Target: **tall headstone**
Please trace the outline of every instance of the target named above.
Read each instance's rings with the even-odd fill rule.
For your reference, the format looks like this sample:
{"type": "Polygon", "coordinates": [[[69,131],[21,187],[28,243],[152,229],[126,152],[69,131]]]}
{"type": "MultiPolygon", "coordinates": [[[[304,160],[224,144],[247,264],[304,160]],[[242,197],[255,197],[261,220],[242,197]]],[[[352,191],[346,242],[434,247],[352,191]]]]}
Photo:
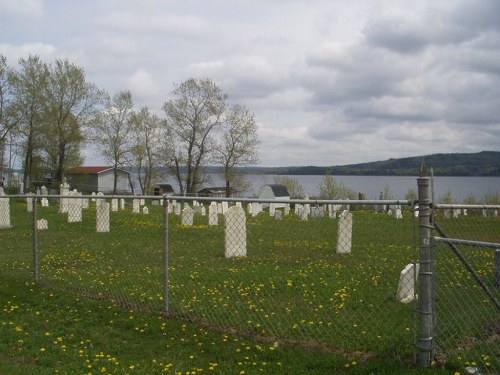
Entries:
{"type": "Polygon", "coordinates": [[[27,206],[27,212],[33,212],[33,208],[34,202],[33,194],[28,192],[26,200],[27,206]]]}
{"type": "Polygon", "coordinates": [[[194,212],[192,208],[188,206],[187,206],[182,210],[181,217],[181,223],[182,225],[191,226],[193,225],[193,220],[194,212]]]}
{"type": "MultiPolygon", "coordinates": [[[[10,216],[10,199],[4,194],[0,194],[0,228],[9,228],[11,227],[10,216]]],[[[2,192],[0,193],[3,193],[3,189],[2,187],[2,192]]]]}
{"type": "Polygon", "coordinates": [[[142,213],[145,215],[148,215],[149,213],[149,208],[146,206],[145,205],[142,209],[142,213]]]}
{"type": "Polygon", "coordinates": [[[112,198],[111,201],[111,211],[113,212],[117,212],[118,210],[118,199],[116,198],[112,198]]]}
{"type": "Polygon", "coordinates": [[[269,215],[273,217],[274,217],[275,212],[276,208],[276,204],[274,203],[270,203],[269,206],[269,215]]]}
{"type": "Polygon", "coordinates": [[[226,211],[225,220],[225,258],[238,257],[244,257],[247,255],[246,230],[246,216],[243,208],[237,206],[233,206],[226,211]]]}
{"type": "Polygon", "coordinates": [[[46,187],[44,186],[42,186],[40,190],[40,194],[43,196],[46,196],[48,193],[48,191],[46,187]]]}
{"type": "Polygon", "coordinates": [[[71,186],[67,183],[65,178],[63,182],[60,186],[60,194],[63,198],[60,199],[59,212],[60,213],[64,213],[68,212],[69,198],[64,198],[64,197],[69,195],[70,187],[71,186]]]}
{"type": "Polygon", "coordinates": [[[339,217],[338,235],[337,244],[337,253],[351,253],[352,241],[352,233],[353,217],[351,213],[345,209],[339,217]]]}
{"type": "Polygon", "coordinates": [[[403,218],[402,213],[401,207],[400,205],[396,205],[395,210],[395,215],[396,219],[400,220],[401,219],[403,218]]]}
{"type": "Polygon", "coordinates": [[[47,198],[46,197],[42,197],[44,198],[41,198],[41,206],[44,207],[49,207],[49,202],[47,198]]]}
{"type": "Polygon", "coordinates": [[[103,201],[101,204],[96,206],[96,232],[109,232],[110,230],[110,204],[107,202],[103,201]]]}
{"type": "Polygon", "coordinates": [[[124,210],[125,208],[125,200],[126,199],[122,198],[120,200],[120,206],[121,210],[124,210]]]}
{"type": "Polygon", "coordinates": [[[290,204],[288,203],[286,203],[284,209],[284,213],[285,217],[287,215],[289,215],[290,211],[290,204]]]}
{"type": "MultiPolygon", "coordinates": [[[[75,198],[68,198],[68,222],[82,222],[82,204],[81,199],[75,198]]],[[[82,195],[79,193],[75,190],[69,193],[69,195],[73,197],[77,197],[82,195]]]]}
{"type": "Polygon", "coordinates": [[[218,219],[217,206],[216,202],[212,202],[209,206],[209,225],[212,226],[214,225],[218,225],[218,219]]]}
{"type": "Polygon", "coordinates": [[[140,199],[133,199],[133,203],[132,212],[135,213],[140,213],[140,199]]]}
{"type": "Polygon", "coordinates": [[[412,302],[415,298],[416,288],[416,283],[418,275],[419,269],[419,264],[410,263],[401,271],[400,276],[399,282],[396,295],[397,300],[403,303],[408,303],[412,302]]]}

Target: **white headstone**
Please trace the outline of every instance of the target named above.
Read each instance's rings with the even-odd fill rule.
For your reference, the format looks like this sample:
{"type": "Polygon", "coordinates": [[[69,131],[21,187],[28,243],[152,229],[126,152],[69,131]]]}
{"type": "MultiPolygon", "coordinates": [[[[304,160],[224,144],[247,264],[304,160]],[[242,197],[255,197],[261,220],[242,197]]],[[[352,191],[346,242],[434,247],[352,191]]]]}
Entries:
{"type": "Polygon", "coordinates": [[[142,210],[142,212],[144,215],[148,215],[149,214],[149,210],[147,206],[144,206],[142,210]]]}
{"type": "Polygon", "coordinates": [[[96,206],[96,232],[109,232],[110,230],[110,204],[107,202],[103,201],[101,204],[96,206]]]}
{"type": "Polygon", "coordinates": [[[133,203],[132,212],[135,213],[140,213],[140,199],[133,199],[133,203]]]}
{"type": "MultiPolygon", "coordinates": [[[[82,204],[81,199],[73,198],[68,198],[68,211],[67,209],[68,217],[68,222],[82,222],[82,204]]],[[[73,197],[80,196],[82,195],[79,193],[75,190],[75,191],[69,193],[69,195],[73,197]]]]}
{"type": "Polygon", "coordinates": [[[33,212],[33,208],[34,200],[31,193],[30,193],[26,199],[27,207],[27,212],[33,212]]]}
{"type": "Polygon", "coordinates": [[[114,198],[112,198],[111,201],[111,211],[113,212],[117,212],[118,210],[118,199],[114,198]]]}
{"type": "Polygon", "coordinates": [[[209,206],[209,225],[218,225],[218,219],[217,206],[216,202],[212,202],[209,206]]]}
{"type": "Polygon", "coordinates": [[[287,215],[289,215],[290,211],[290,204],[288,203],[286,203],[284,209],[284,213],[285,217],[287,215]]]}
{"type": "Polygon", "coordinates": [[[276,204],[274,203],[270,203],[269,206],[269,215],[273,217],[274,217],[275,212],[276,208],[276,204]]]}
{"type": "Polygon", "coordinates": [[[182,225],[191,226],[193,225],[193,220],[194,212],[192,208],[188,206],[182,210],[181,219],[181,223],[182,225]]]}
{"type": "Polygon", "coordinates": [[[233,206],[226,211],[225,220],[225,258],[238,257],[244,257],[247,255],[246,232],[246,216],[244,211],[241,207],[233,206]]]}
{"type": "Polygon", "coordinates": [[[37,222],[37,229],[40,230],[47,230],[48,228],[48,221],[45,219],[38,219],[37,222]]]}
{"type": "Polygon", "coordinates": [[[49,207],[49,203],[48,199],[44,197],[45,198],[41,198],[41,206],[44,207],[49,207]]]}
{"type": "Polygon", "coordinates": [[[144,206],[145,204],[145,200],[146,199],[142,198],[140,200],[140,206],[144,206]]]}
{"type": "Polygon", "coordinates": [[[229,206],[227,201],[223,201],[222,204],[222,212],[224,215],[227,211],[229,207],[229,206]]]}
{"type": "Polygon", "coordinates": [[[40,190],[40,194],[43,196],[47,195],[48,193],[47,188],[44,186],[42,186],[40,190]]]}
{"type": "Polygon", "coordinates": [[[283,212],[280,210],[275,210],[274,215],[274,219],[277,220],[282,220],[283,218],[283,212]]]}
{"type": "Polygon", "coordinates": [[[398,204],[395,208],[395,215],[396,219],[400,219],[399,220],[403,218],[402,213],[401,206],[399,205],[398,204]]]}
{"type": "Polygon", "coordinates": [[[252,206],[252,216],[257,216],[261,211],[262,213],[262,204],[260,203],[253,203],[252,206]]]}
{"type": "Polygon", "coordinates": [[[122,198],[120,200],[120,206],[121,210],[124,210],[125,208],[125,200],[126,199],[122,198]]]}
{"type": "Polygon", "coordinates": [[[338,235],[337,248],[337,253],[351,253],[352,239],[352,233],[353,217],[351,213],[345,209],[339,217],[338,235]]]}
{"type": "Polygon", "coordinates": [[[417,264],[409,263],[401,272],[399,282],[396,295],[397,300],[403,303],[409,303],[413,301],[415,297],[416,289],[416,283],[418,275],[419,269],[419,264],[417,264]]]}
{"type": "MultiPolygon", "coordinates": [[[[59,213],[65,213],[68,211],[69,199],[67,198],[61,198],[60,201],[59,209],[59,213]]],[[[68,196],[69,194],[70,186],[68,183],[64,182],[60,186],[60,195],[63,196],[68,196]]]]}
{"type": "Polygon", "coordinates": [[[247,205],[247,212],[249,215],[253,213],[252,204],[250,201],[247,205]]]}
{"type": "Polygon", "coordinates": [[[105,199],[101,198],[97,198],[98,197],[104,197],[104,193],[102,192],[98,192],[96,195],[96,201],[95,199],[96,203],[96,206],[98,206],[104,203],[105,203],[105,199]]]}
{"type": "Polygon", "coordinates": [[[4,195],[3,195],[1,196],[0,197],[0,228],[9,228],[11,227],[10,216],[10,199],[8,198],[4,195]]]}

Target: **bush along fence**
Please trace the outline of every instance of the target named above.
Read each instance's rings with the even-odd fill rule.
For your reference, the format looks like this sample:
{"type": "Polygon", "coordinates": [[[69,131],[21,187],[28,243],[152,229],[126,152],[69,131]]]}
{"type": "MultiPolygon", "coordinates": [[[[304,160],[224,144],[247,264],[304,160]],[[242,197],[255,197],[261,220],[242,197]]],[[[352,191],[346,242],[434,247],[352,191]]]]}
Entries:
{"type": "Polygon", "coordinates": [[[423,367],[439,362],[494,373],[498,371],[499,312],[495,308],[499,290],[495,277],[494,249],[499,240],[499,219],[493,212],[500,207],[476,208],[464,216],[444,218],[444,207],[433,205],[429,198],[429,178],[418,179],[419,201],[348,201],[227,199],[176,197],[84,196],[74,192],[62,196],[38,195],[0,197],[0,272],[13,277],[35,280],[41,284],[98,299],[106,299],[128,308],[160,312],[169,317],[191,321],[205,326],[267,341],[307,346],[341,353],[356,360],[387,356],[417,361],[423,367]],[[475,241],[472,246],[436,232],[439,219],[441,230],[456,234],[445,225],[461,225],[456,232],[475,241]],[[472,273],[453,249],[467,258],[465,246],[471,250],[472,273]],[[480,236],[487,233],[492,237],[480,242],[480,236]],[[488,292],[477,281],[478,276],[486,284],[488,292]]]}

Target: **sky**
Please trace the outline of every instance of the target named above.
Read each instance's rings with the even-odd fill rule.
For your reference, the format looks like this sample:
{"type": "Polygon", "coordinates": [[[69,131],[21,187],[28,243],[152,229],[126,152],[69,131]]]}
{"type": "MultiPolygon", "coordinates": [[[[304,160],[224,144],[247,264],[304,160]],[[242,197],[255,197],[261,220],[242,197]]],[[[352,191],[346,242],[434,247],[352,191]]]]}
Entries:
{"type": "MultiPolygon", "coordinates": [[[[47,64],[59,59],[67,59],[85,70],[87,79],[112,95],[122,90],[131,90],[136,108],[146,107],[164,118],[163,104],[172,98],[173,86],[191,78],[210,78],[227,94],[229,103],[245,105],[254,114],[259,127],[260,146],[259,150],[260,166],[332,166],[438,153],[471,153],[485,150],[500,151],[500,0],[426,0],[412,1],[390,0],[124,0],[0,0],[0,53],[7,57],[8,64],[15,67],[19,58],[38,54],[47,64]]],[[[87,150],[85,165],[103,164],[95,151],[87,150]]]]}

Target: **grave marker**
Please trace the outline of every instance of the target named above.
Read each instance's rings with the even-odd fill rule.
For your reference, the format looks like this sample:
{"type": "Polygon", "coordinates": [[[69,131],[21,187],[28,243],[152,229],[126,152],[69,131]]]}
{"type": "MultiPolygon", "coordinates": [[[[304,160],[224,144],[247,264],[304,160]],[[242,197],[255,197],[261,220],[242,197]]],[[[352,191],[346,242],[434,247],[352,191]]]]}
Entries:
{"type": "Polygon", "coordinates": [[[225,258],[238,257],[246,257],[247,253],[246,238],[246,216],[244,210],[241,207],[235,206],[229,208],[225,216],[225,258]]]}
{"type": "Polygon", "coordinates": [[[338,235],[337,248],[337,253],[351,253],[352,241],[352,233],[353,217],[351,213],[345,209],[339,217],[338,235]]]}

